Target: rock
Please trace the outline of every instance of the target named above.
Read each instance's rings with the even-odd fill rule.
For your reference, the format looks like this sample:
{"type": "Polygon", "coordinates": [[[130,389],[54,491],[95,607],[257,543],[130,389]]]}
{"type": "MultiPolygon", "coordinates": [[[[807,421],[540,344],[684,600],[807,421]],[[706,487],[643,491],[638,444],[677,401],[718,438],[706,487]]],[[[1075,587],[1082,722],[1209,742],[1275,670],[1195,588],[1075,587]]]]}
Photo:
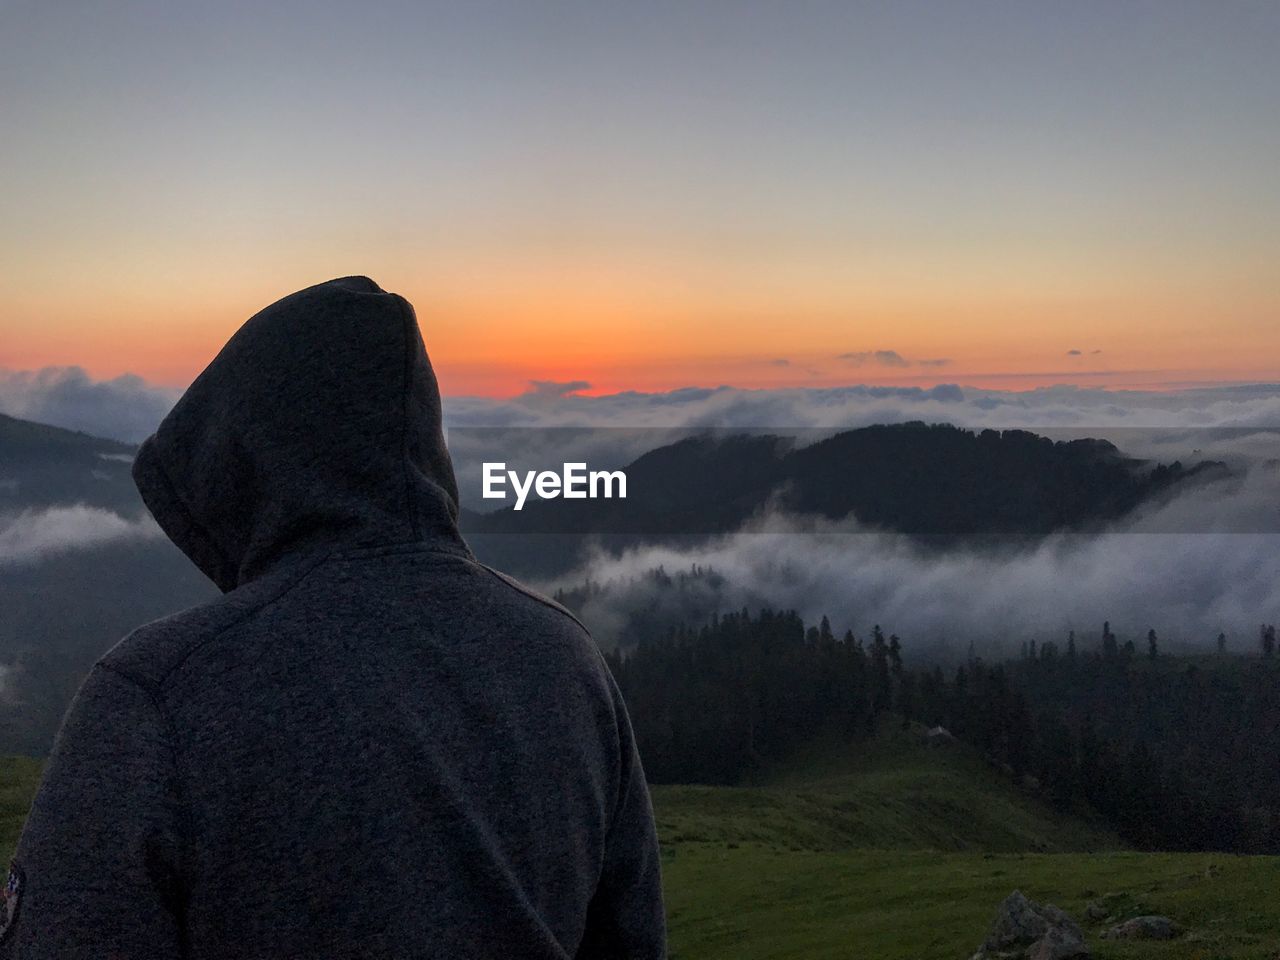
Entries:
{"type": "Polygon", "coordinates": [[[1113,923],[1126,914],[1141,913],[1150,908],[1122,892],[1109,892],[1099,896],[1095,895],[1086,907],[1086,917],[1091,921],[1097,923],[1113,923]]]}
{"type": "Polygon", "coordinates": [[[1137,917],[1116,925],[1104,933],[1103,937],[1109,939],[1154,940],[1169,940],[1178,937],[1182,932],[1180,927],[1167,917],[1155,915],[1137,917]]]}
{"type": "Polygon", "coordinates": [[[940,744],[954,742],[956,739],[952,733],[944,727],[939,725],[929,728],[925,733],[925,740],[931,744],[940,744]]]}
{"type": "Polygon", "coordinates": [[[1050,904],[1040,905],[1028,899],[1019,891],[1014,891],[1000,905],[990,933],[972,960],[996,960],[1000,958],[1022,958],[1026,960],[1085,960],[1091,956],[1081,930],[1064,911],[1050,904]]]}
{"type": "Polygon", "coordinates": [[[1083,935],[1077,928],[1073,930],[1063,926],[1054,926],[1049,928],[1044,937],[1026,951],[1027,960],[1076,960],[1092,956],[1083,939],[1083,935]]]}
{"type": "Polygon", "coordinates": [[[984,948],[1002,950],[1013,946],[1026,945],[1043,937],[1050,925],[1035,904],[1018,891],[1013,891],[1000,906],[993,927],[984,944],[984,948]]]}

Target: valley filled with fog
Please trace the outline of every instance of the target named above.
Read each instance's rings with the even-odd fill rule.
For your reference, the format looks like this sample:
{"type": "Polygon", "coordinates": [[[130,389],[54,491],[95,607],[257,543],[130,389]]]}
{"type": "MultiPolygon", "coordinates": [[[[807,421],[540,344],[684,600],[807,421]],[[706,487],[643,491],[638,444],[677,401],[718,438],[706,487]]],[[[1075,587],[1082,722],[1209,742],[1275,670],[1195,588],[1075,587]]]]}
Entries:
{"type": "MultiPolygon", "coordinates": [[[[641,633],[743,607],[794,609],[809,623],[826,615],[862,635],[878,623],[907,640],[913,656],[951,662],[972,648],[997,656],[1015,651],[1025,642],[1095,637],[1106,620],[1123,639],[1158,630],[1167,651],[1210,650],[1220,633],[1242,653],[1256,647],[1258,626],[1280,615],[1280,388],[1272,385],[1151,392],[1069,389],[1004,392],[946,385],[931,389],[863,387],[814,390],[689,389],[659,394],[577,395],[574,385],[543,384],[514,399],[450,398],[445,403],[450,446],[463,495],[464,521],[490,526],[472,541],[480,556],[571,602],[604,646],[625,645],[641,633]],[[727,528],[629,532],[624,537],[498,527],[477,493],[480,462],[497,457],[530,465],[576,459],[612,469],[688,436],[784,436],[789,449],[803,448],[857,427],[911,422],[950,423],[975,432],[1020,430],[1056,441],[1107,439],[1140,475],[1158,465],[1211,465],[1209,472],[1176,480],[1117,515],[1102,514],[1072,529],[1036,530],[1018,536],[930,536],[794,508],[785,489],[756,503],[727,528]]],[[[147,517],[128,478],[130,451],[174,399],[133,377],[102,383],[74,370],[0,375],[0,412],[14,418],[0,434],[0,650],[9,747],[35,750],[45,743],[75,682],[93,660],[134,625],[214,596],[215,591],[147,517]],[[25,425],[28,420],[84,432],[82,437],[25,425]]],[[[945,490],[950,477],[911,477],[921,490],[945,490]]],[[[1049,476],[1019,480],[1033,492],[1049,476]]]]}

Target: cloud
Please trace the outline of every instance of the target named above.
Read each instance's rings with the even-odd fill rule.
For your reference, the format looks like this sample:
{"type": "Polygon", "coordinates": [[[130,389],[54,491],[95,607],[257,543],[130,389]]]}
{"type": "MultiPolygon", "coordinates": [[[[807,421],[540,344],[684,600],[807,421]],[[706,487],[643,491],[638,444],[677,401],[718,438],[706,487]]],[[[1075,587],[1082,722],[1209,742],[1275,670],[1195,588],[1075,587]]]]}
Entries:
{"type": "MultiPolygon", "coordinates": [[[[480,499],[483,462],[502,460],[521,469],[542,469],[568,462],[586,462],[594,469],[618,469],[649,450],[706,430],[796,433],[798,442],[812,442],[838,430],[909,421],[952,424],[971,429],[1027,429],[1060,441],[1089,436],[1107,439],[1132,456],[1186,464],[1218,459],[1237,469],[1244,462],[1280,457],[1280,443],[1271,432],[1280,427],[1280,385],[1264,384],[1177,391],[1122,391],[1064,386],[1027,391],[1000,391],[943,383],[930,388],[864,385],[822,389],[802,388],[748,390],[688,388],[664,393],[629,392],[600,396],[568,396],[533,405],[515,400],[447,397],[445,407],[449,444],[465,507],[492,510],[498,503],[480,499]],[[1243,449],[1256,440],[1259,451],[1243,449]]],[[[1232,524],[1215,518],[1204,530],[1274,530],[1275,523],[1232,524]]],[[[1169,529],[1186,530],[1192,527],[1171,522],[1169,529]]]]}
{"type": "Polygon", "coordinates": [[[520,397],[530,399],[555,399],[571,395],[590,388],[591,384],[585,380],[562,381],[540,380],[529,380],[529,389],[520,397]]]}
{"type": "Polygon", "coordinates": [[[910,366],[910,362],[894,350],[876,350],[872,351],[849,352],[838,355],[837,359],[846,361],[856,366],[874,365],[901,368],[910,366]]]}
{"type": "Polygon", "coordinates": [[[81,505],[72,505],[25,512],[0,518],[0,567],[24,565],[36,563],[50,555],[91,548],[122,540],[158,537],[163,534],[149,515],[139,520],[129,520],[109,510],[81,505]]]}
{"type": "Polygon", "coordinates": [[[790,360],[786,358],[776,358],[767,361],[767,365],[775,367],[785,367],[790,366],[790,360]]]}
{"type": "Polygon", "coordinates": [[[1066,356],[1082,356],[1082,351],[1078,349],[1071,349],[1066,352],[1066,356]]]}
{"type": "Polygon", "coordinates": [[[1207,647],[1222,630],[1235,650],[1253,650],[1258,623],[1280,620],[1280,533],[1161,533],[1186,517],[1208,510],[1250,522],[1250,511],[1273,507],[1280,492],[1280,477],[1259,478],[1238,488],[1206,487],[1097,535],[1074,534],[1051,537],[1031,548],[991,547],[930,551],[901,536],[859,530],[857,524],[771,515],[753,529],[694,547],[666,546],[635,549],[618,556],[597,555],[583,568],[542,588],[574,587],[588,578],[597,583],[632,584],[631,588],[604,593],[582,611],[588,626],[612,640],[625,618],[626,609],[651,610],[662,600],[634,588],[644,572],[661,566],[671,573],[696,564],[723,576],[716,595],[701,603],[708,611],[766,605],[797,609],[808,622],[828,614],[834,624],[865,636],[875,623],[902,636],[909,651],[956,656],[973,640],[984,655],[1011,653],[1026,639],[1063,641],[1073,629],[1081,646],[1096,646],[1103,619],[1122,637],[1140,638],[1154,626],[1169,650],[1207,647]]]}
{"type": "MultiPolygon", "coordinates": [[[[1101,435],[1112,439],[1128,455],[1188,463],[1202,459],[1224,460],[1234,472],[1232,479],[1185,487],[1175,498],[1151,503],[1100,534],[1058,534],[1030,546],[986,543],[942,552],[897,535],[861,528],[854,520],[834,522],[778,514],[763,517],[750,530],[692,546],[669,545],[634,549],[617,556],[598,554],[580,570],[543,586],[550,591],[590,579],[598,583],[633,584],[595,598],[583,611],[589,625],[610,637],[621,627],[627,608],[649,609],[670,601],[646,594],[640,575],[661,565],[670,573],[696,564],[722,574],[714,595],[700,602],[706,610],[765,605],[796,609],[809,621],[825,615],[863,635],[877,622],[904,637],[909,649],[953,655],[970,642],[991,653],[1014,653],[1023,639],[1056,640],[1061,644],[1071,629],[1082,646],[1094,646],[1104,618],[1123,637],[1141,638],[1153,626],[1170,650],[1210,646],[1220,630],[1234,650],[1253,650],[1258,623],[1280,621],[1280,385],[1232,386],[1170,394],[1057,388],[1020,395],[967,388],[951,407],[961,419],[991,417],[991,424],[1008,427],[1010,418],[1071,426],[1049,431],[1052,436],[1101,435]]],[[[876,417],[896,402],[911,412],[900,395],[841,394],[840,416],[855,410],[876,417]]],[[[797,409],[816,419],[824,406],[808,395],[797,409]]],[[[911,402],[931,410],[942,409],[932,397],[916,395],[911,402]]],[[[726,398],[724,391],[700,402],[726,398]]]]}
{"type": "Polygon", "coordinates": [[[964,392],[957,384],[939,384],[927,391],[928,396],[934,401],[952,403],[964,402],[964,392]]]}
{"type": "Polygon", "coordinates": [[[513,400],[473,397],[447,397],[444,402],[445,419],[451,427],[608,427],[685,429],[703,427],[755,429],[770,428],[845,428],[913,420],[950,423],[971,428],[1056,429],[1090,435],[1104,428],[1280,428],[1280,384],[1250,384],[1172,391],[1113,390],[1089,387],[1057,386],[1025,391],[1008,391],[944,384],[931,388],[866,385],[819,388],[748,389],[726,387],[690,388],[654,393],[631,391],[600,396],[561,395],[535,405],[520,397],[513,400]]]}
{"type": "Polygon", "coordinates": [[[907,359],[895,350],[865,351],[849,352],[837,355],[836,359],[845,361],[856,367],[871,366],[880,366],[896,368],[920,367],[931,368],[939,368],[950,364],[950,358],[907,359]]]}
{"type": "Polygon", "coordinates": [[[108,380],[95,380],[80,366],[50,367],[34,371],[17,371],[0,368],[0,413],[113,439],[136,442],[150,434],[180,395],[180,390],[151,385],[138,376],[127,374],[108,380]]]}

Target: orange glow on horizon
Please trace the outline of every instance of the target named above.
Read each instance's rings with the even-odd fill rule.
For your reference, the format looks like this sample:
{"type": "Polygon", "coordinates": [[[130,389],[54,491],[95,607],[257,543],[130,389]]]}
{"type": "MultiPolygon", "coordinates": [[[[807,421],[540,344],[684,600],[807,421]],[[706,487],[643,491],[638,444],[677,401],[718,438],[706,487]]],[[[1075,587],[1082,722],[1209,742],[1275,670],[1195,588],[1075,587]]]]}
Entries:
{"type": "Polygon", "coordinates": [[[1280,20],[1244,6],[1068,4],[1049,18],[1033,4],[977,13],[951,4],[826,5],[800,14],[779,3],[729,22],[712,4],[644,11],[594,4],[579,17],[518,3],[502,16],[467,5],[389,5],[367,43],[343,44],[344,69],[333,69],[334,44],[351,26],[338,8],[296,13],[266,4],[249,34],[216,3],[157,18],[146,7],[22,4],[26,28],[0,32],[13,81],[4,221],[0,241],[0,368],[80,365],[99,378],[131,373],[172,388],[187,385],[246,317],[290,292],[335,277],[363,273],[413,302],[446,394],[520,395],[532,380],[589,383],[588,393],[727,385],[752,388],[945,383],[1022,390],[1053,384],[1164,389],[1176,384],[1280,380],[1280,191],[1276,191],[1275,56],[1280,20]]]}
{"type": "MultiPolygon", "coordinates": [[[[1277,306],[1259,298],[1219,306],[1208,296],[1114,292],[1072,295],[1008,291],[926,291],[907,298],[894,288],[854,291],[751,288],[731,293],[603,274],[573,287],[534,272],[494,292],[479,292],[462,282],[399,284],[396,276],[374,276],[388,289],[404,293],[414,306],[445,395],[511,397],[527,391],[530,381],[587,382],[582,395],[666,391],[683,387],[814,388],[859,384],[931,387],[943,382],[987,389],[1025,390],[1061,384],[1097,387],[1159,389],[1194,383],[1276,381],[1280,371],[1265,360],[1280,355],[1280,326],[1266,322],[1277,306]]],[[[158,385],[185,387],[246,318],[290,290],[263,279],[193,291],[120,283],[107,295],[39,289],[39,302],[0,293],[0,366],[16,370],[79,364],[99,379],[132,373],[158,385]]]]}

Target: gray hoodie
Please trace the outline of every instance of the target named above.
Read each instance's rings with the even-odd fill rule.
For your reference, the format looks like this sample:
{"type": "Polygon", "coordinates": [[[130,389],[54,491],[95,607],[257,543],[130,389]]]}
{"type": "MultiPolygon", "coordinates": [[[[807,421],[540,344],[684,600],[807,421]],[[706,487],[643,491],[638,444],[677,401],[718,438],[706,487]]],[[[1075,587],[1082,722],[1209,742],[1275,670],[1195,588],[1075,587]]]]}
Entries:
{"type": "Polygon", "coordinates": [[[649,797],[623,701],[590,635],[565,609],[476,562],[456,529],[457,489],[443,437],[438,387],[409,303],[362,277],[313,286],[265,308],[238,331],[139,450],[133,477],[163,531],[225,592],[219,600],[140,627],[103,657],[88,676],[66,717],[17,851],[1,918],[0,956],[48,960],[78,958],[478,958],[663,957],[666,949],[658,853],[649,797]]]}

